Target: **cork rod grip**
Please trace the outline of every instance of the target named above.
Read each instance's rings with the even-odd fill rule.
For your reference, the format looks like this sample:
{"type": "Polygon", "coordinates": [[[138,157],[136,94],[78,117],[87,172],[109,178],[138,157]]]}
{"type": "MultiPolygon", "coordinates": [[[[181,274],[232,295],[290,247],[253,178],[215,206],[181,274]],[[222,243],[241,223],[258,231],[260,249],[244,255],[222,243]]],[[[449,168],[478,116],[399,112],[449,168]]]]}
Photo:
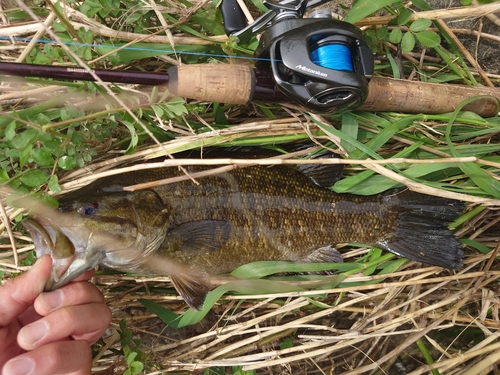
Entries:
{"type": "Polygon", "coordinates": [[[168,68],[169,77],[168,90],[175,95],[187,98],[205,101],[235,104],[245,104],[252,100],[255,82],[253,74],[253,70],[250,66],[226,64],[194,64],[168,68]]]}
{"type": "Polygon", "coordinates": [[[368,97],[359,109],[369,111],[393,111],[407,113],[420,113],[435,114],[451,112],[457,108],[463,100],[476,96],[485,96],[468,104],[462,109],[474,112],[484,117],[493,117],[498,111],[498,98],[500,101],[500,88],[495,88],[431,83],[374,77],[370,80],[368,97]]]}

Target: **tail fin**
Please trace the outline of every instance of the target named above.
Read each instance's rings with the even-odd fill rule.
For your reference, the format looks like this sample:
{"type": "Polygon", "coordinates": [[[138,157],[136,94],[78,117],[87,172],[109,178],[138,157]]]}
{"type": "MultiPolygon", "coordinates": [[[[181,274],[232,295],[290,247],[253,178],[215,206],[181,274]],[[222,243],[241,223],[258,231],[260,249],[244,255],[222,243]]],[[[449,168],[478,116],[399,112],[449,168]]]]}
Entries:
{"type": "Polygon", "coordinates": [[[395,254],[413,260],[450,269],[459,269],[463,264],[463,249],[454,234],[448,229],[448,225],[460,215],[464,207],[464,203],[460,201],[425,195],[407,191],[386,195],[382,199],[390,205],[395,204],[400,215],[395,222],[393,231],[378,242],[378,246],[395,254]]]}

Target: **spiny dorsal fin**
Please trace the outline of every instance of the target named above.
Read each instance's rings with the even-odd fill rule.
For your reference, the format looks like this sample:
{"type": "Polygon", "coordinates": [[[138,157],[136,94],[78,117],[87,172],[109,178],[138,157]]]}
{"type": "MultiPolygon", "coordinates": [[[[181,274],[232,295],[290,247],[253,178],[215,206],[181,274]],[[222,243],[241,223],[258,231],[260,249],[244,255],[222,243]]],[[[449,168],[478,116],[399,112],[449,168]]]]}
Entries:
{"type": "MultiPolygon", "coordinates": [[[[318,186],[325,188],[331,188],[342,176],[344,168],[344,164],[301,164],[293,166],[293,167],[300,172],[305,175],[314,183],[318,186]]],[[[309,154],[302,156],[310,159],[328,159],[339,158],[339,155],[325,148],[319,150],[315,150],[309,154]]],[[[300,142],[295,144],[283,145],[283,149],[288,152],[295,152],[310,149],[312,145],[308,142],[300,142]]]]}
{"type": "Polygon", "coordinates": [[[300,164],[295,166],[297,170],[305,175],[313,182],[320,187],[329,188],[333,186],[340,179],[343,172],[344,166],[341,164],[300,164]]]}

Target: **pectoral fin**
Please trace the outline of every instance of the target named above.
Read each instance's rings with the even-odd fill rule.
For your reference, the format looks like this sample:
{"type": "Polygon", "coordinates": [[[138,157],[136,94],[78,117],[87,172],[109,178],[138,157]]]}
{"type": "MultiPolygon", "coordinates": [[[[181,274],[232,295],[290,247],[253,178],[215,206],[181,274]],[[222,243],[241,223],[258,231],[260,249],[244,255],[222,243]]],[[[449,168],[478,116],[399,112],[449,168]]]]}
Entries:
{"type": "Polygon", "coordinates": [[[179,294],[189,306],[195,310],[201,310],[207,294],[210,290],[210,284],[208,275],[204,273],[197,274],[199,275],[189,274],[178,274],[170,276],[172,282],[179,294]]]}
{"type": "Polygon", "coordinates": [[[170,230],[167,236],[170,246],[172,246],[171,250],[193,253],[201,253],[217,251],[226,243],[230,235],[232,226],[230,222],[222,220],[202,220],[182,224],[170,230]]]}

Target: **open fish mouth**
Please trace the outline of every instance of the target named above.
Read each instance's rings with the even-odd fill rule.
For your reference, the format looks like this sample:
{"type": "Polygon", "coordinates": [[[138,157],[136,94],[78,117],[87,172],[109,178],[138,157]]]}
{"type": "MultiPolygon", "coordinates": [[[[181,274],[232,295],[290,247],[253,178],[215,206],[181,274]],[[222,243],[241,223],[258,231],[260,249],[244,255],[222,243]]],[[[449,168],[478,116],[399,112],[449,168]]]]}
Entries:
{"type": "Polygon", "coordinates": [[[45,254],[49,254],[53,260],[53,265],[50,278],[45,288],[47,290],[55,289],[55,287],[69,268],[75,257],[75,248],[72,242],[60,231],[51,226],[44,226],[42,223],[31,218],[27,218],[22,221],[23,224],[30,233],[34,243],[37,256],[38,258],[45,254]]]}
{"type": "Polygon", "coordinates": [[[64,233],[64,229],[58,228],[45,220],[38,218],[36,220],[32,218],[25,218],[22,222],[25,227],[29,232],[33,240],[37,257],[47,254],[51,256],[52,260],[52,266],[51,275],[45,287],[46,291],[54,290],[66,284],[84,272],[95,267],[95,264],[87,265],[77,261],[80,255],[85,252],[78,240],[70,237],[64,233]]]}

